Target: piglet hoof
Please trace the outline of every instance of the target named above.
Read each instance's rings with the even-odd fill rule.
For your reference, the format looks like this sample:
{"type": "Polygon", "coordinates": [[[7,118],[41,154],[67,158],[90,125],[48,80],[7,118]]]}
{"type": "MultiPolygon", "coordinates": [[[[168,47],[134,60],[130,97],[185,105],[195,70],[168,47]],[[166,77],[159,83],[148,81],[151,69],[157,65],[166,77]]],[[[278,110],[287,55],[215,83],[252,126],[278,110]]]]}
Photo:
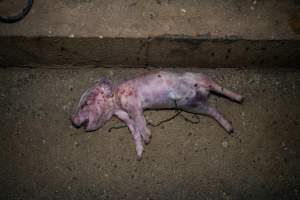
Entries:
{"type": "Polygon", "coordinates": [[[142,156],[138,156],[136,157],[137,161],[141,161],[142,160],[142,156]]]}
{"type": "Polygon", "coordinates": [[[144,138],[144,142],[147,146],[151,141],[151,139],[150,138],[146,138],[145,140],[144,138]]]}
{"type": "Polygon", "coordinates": [[[234,130],[231,126],[231,128],[226,131],[230,134],[233,134],[234,132],[234,130]]]}
{"type": "Polygon", "coordinates": [[[144,150],[143,147],[138,147],[136,148],[137,156],[137,161],[140,161],[142,159],[142,155],[144,150]]]}
{"type": "Polygon", "coordinates": [[[239,96],[237,99],[238,103],[242,104],[244,101],[244,97],[243,96],[239,96]]]}
{"type": "Polygon", "coordinates": [[[141,161],[142,159],[142,153],[141,155],[137,155],[137,158],[136,156],[137,161],[141,161]]]}

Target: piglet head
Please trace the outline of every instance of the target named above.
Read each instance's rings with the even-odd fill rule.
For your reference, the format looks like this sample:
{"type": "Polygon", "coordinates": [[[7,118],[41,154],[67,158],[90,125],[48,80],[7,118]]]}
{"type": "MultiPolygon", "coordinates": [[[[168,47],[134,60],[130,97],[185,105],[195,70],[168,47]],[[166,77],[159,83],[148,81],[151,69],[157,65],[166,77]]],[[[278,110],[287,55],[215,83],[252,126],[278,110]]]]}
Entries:
{"type": "Polygon", "coordinates": [[[81,98],[71,117],[72,124],[77,127],[84,126],[86,131],[93,131],[98,129],[104,125],[112,116],[113,112],[113,103],[112,99],[113,95],[113,87],[111,81],[105,77],[99,80],[95,86],[89,89],[82,94],[81,98]]]}

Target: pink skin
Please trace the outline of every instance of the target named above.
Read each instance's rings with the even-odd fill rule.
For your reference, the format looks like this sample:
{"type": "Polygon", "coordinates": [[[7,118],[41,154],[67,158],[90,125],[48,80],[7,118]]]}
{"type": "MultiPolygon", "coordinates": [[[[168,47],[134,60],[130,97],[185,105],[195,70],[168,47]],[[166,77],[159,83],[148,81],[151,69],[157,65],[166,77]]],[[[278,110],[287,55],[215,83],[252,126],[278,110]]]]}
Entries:
{"type": "Polygon", "coordinates": [[[222,87],[206,76],[200,73],[185,73],[181,74],[177,73],[163,71],[159,71],[139,76],[133,79],[125,81],[115,86],[106,78],[101,79],[94,87],[86,91],[82,96],[79,103],[71,117],[72,122],[76,127],[84,126],[86,131],[93,131],[100,128],[114,115],[123,121],[128,127],[132,134],[136,147],[137,157],[138,161],[142,158],[142,154],[144,150],[143,143],[148,144],[152,135],[146,125],[146,121],[143,115],[143,109],[163,109],[170,108],[179,109],[191,113],[208,115],[216,120],[227,132],[232,133],[233,129],[231,125],[215,108],[208,105],[208,98],[209,92],[213,92],[221,94],[237,102],[242,102],[243,98],[242,96],[222,87]]]}

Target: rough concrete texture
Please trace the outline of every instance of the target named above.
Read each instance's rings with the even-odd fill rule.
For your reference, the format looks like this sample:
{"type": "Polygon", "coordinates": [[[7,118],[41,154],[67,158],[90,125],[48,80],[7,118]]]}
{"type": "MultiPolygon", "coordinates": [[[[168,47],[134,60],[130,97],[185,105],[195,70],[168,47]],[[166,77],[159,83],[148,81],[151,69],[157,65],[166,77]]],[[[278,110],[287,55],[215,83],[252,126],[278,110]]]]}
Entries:
{"type": "MultiPolygon", "coordinates": [[[[151,128],[153,136],[151,143],[147,146],[142,162],[136,161],[134,145],[128,129],[119,129],[108,132],[108,128],[121,124],[117,119],[113,119],[103,128],[93,133],[86,133],[81,129],[76,129],[71,126],[69,118],[72,107],[78,100],[82,92],[96,81],[104,73],[116,81],[146,71],[141,69],[97,69],[93,68],[67,69],[2,69],[0,71],[0,110],[1,114],[0,141],[0,199],[300,199],[300,175],[299,149],[300,135],[300,72],[291,70],[278,71],[270,70],[237,70],[231,69],[201,70],[223,85],[245,95],[245,102],[241,105],[220,97],[212,96],[210,100],[232,122],[241,141],[228,135],[215,121],[202,115],[199,124],[191,124],[179,117],[156,128],[151,128]]],[[[173,115],[175,111],[146,111],[148,121],[157,122],[173,115]]],[[[190,114],[184,114],[191,119],[196,119],[190,114]]],[[[201,71],[196,69],[187,69],[191,71],[201,71]]]]}
{"type": "Polygon", "coordinates": [[[300,40],[252,41],[254,40],[217,40],[193,38],[171,37],[160,37],[148,39],[126,38],[54,38],[50,37],[36,38],[12,37],[0,37],[0,43],[3,48],[0,48],[0,67],[22,66],[32,67],[37,66],[41,67],[50,65],[58,67],[65,67],[69,65],[80,66],[90,65],[95,67],[102,66],[128,66],[132,67],[147,66],[170,67],[184,67],[217,68],[221,67],[260,68],[271,68],[278,67],[285,68],[286,66],[298,68],[300,65],[300,40]]]}
{"type": "MultiPolygon", "coordinates": [[[[300,4],[298,0],[279,1],[275,0],[264,1],[254,0],[243,1],[231,0],[227,1],[219,0],[177,0],[144,0],[140,1],[132,0],[121,1],[83,0],[55,0],[43,1],[35,0],[33,7],[28,16],[18,23],[12,24],[6,24],[0,23],[0,66],[8,67],[12,66],[89,65],[97,66],[102,65],[134,66],[185,67],[235,67],[246,68],[255,66],[260,67],[298,67],[300,62],[300,4]]],[[[0,16],[15,14],[26,5],[26,0],[16,1],[0,1],[0,16]]]]}
{"type": "MultiPolygon", "coordinates": [[[[262,40],[269,39],[300,39],[299,35],[300,31],[299,0],[288,0],[284,1],[272,0],[265,1],[255,0],[247,0],[242,1],[232,0],[227,1],[221,0],[204,0],[200,1],[196,0],[141,0],[143,1],[131,0],[122,1],[116,0],[109,1],[99,0],[49,0],[47,1],[35,0],[33,8],[27,17],[19,23],[13,24],[0,24],[0,35],[4,36],[55,36],[78,37],[126,37],[141,38],[158,36],[167,34],[174,35],[202,36],[208,38],[224,38],[233,37],[237,38],[262,40]]],[[[17,13],[25,4],[27,0],[17,1],[0,1],[0,11],[1,15],[9,15],[13,13],[17,13]]]]}

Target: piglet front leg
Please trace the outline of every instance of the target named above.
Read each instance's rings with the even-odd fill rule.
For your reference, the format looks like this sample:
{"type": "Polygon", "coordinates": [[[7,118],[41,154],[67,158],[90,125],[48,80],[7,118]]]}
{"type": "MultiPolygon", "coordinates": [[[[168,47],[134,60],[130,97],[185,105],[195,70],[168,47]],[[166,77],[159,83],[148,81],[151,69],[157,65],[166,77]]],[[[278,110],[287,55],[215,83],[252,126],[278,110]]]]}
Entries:
{"type": "Polygon", "coordinates": [[[150,142],[151,133],[147,126],[147,123],[143,114],[143,109],[141,108],[135,107],[131,107],[128,111],[129,116],[130,116],[134,123],[135,129],[140,133],[145,144],[149,144],[150,142]]]}
{"type": "Polygon", "coordinates": [[[137,160],[141,160],[144,149],[141,135],[136,126],[134,122],[125,111],[120,110],[115,112],[115,115],[125,123],[128,127],[133,137],[135,143],[137,155],[137,160]]]}

